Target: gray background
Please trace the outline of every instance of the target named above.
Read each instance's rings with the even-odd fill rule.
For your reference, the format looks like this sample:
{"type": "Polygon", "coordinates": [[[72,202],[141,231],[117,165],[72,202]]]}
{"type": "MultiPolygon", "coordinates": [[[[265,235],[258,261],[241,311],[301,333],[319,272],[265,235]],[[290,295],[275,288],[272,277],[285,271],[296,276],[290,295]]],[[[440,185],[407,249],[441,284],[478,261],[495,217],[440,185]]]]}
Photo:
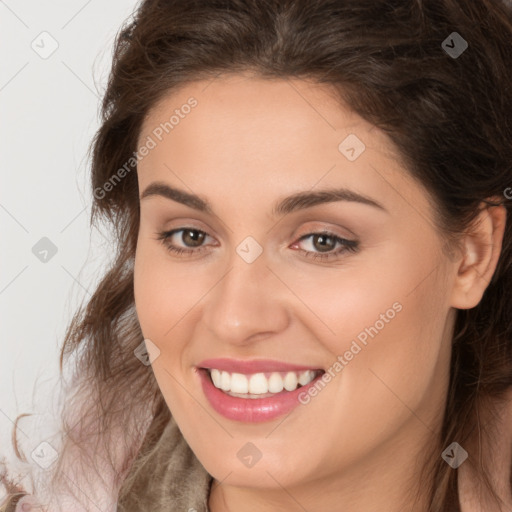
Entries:
{"type": "MultiPolygon", "coordinates": [[[[110,65],[114,38],[123,21],[132,13],[137,3],[133,0],[90,0],[30,1],[0,0],[0,141],[1,146],[0,235],[0,453],[12,461],[11,436],[14,420],[19,413],[50,411],[58,378],[59,347],[62,342],[66,326],[80,301],[88,297],[108,259],[108,245],[103,235],[89,228],[91,196],[87,150],[99,122],[99,102],[110,65]],[[56,254],[43,238],[47,237],[56,248],[56,254]]],[[[41,437],[24,430],[20,436],[26,447],[37,446],[41,437]]]]}

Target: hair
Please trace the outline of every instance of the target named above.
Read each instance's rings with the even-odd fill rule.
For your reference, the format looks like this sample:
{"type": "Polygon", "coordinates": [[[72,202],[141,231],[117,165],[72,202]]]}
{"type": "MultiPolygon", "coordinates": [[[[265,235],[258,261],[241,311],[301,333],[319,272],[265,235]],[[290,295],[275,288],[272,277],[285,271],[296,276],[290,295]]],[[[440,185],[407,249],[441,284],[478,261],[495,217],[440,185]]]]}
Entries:
{"type": "MultiPolygon", "coordinates": [[[[67,330],[61,354],[61,373],[66,362],[75,369],[61,417],[65,441],[51,485],[61,485],[66,462],[79,453],[84,468],[97,459],[100,446],[114,472],[119,495],[128,493],[135,477],[130,469],[152,454],[141,449],[141,444],[155,446],[171,416],[151,371],[132,355],[143,339],[134,306],[133,268],[140,214],[135,154],[142,124],[149,112],[164,96],[195,81],[213,79],[221,74],[248,73],[271,80],[302,79],[329,86],[354,112],[383,131],[397,148],[410,173],[430,195],[435,206],[435,224],[449,243],[463,235],[484,207],[506,206],[507,218],[501,255],[494,273],[478,306],[456,311],[449,384],[438,446],[424,470],[429,489],[429,512],[459,511],[457,474],[438,454],[455,439],[462,445],[476,431],[495,437],[494,422],[482,424],[482,412],[495,409],[512,385],[512,219],[504,188],[512,185],[512,4],[502,0],[143,0],[117,34],[111,71],[101,107],[101,124],[91,144],[91,185],[96,192],[126,164],[130,171],[107,193],[93,193],[91,225],[104,221],[110,227],[115,256],[89,301],[78,308],[67,330]],[[442,48],[443,40],[456,31],[468,42],[468,48],[455,59],[442,48]],[[112,442],[122,436],[122,449],[114,454],[112,442]]],[[[482,480],[494,493],[493,484],[483,466],[476,466],[482,480]]],[[[158,475],[165,467],[152,468],[158,475]]]]}

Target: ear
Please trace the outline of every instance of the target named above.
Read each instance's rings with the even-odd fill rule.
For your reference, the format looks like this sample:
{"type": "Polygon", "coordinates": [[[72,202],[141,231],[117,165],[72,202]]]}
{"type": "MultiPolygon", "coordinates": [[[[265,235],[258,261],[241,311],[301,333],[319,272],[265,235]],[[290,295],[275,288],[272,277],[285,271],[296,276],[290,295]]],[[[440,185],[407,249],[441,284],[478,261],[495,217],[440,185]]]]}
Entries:
{"type": "Polygon", "coordinates": [[[469,228],[461,241],[464,256],[461,261],[457,263],[455,278],[451,301],[452,307],[460,309],[469,309],[475,307],[480,301],[495,271],[501,251],[507,213],[504,206],[490,206],[481,202],[481,212],[469,228]]]}

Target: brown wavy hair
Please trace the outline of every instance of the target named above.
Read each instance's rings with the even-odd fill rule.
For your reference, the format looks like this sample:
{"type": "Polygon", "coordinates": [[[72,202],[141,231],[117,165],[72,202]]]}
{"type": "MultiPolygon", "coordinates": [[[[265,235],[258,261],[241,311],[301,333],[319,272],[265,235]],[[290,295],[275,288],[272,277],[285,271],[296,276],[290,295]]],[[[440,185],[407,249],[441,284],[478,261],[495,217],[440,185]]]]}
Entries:
{"type": "MultiPolygon", "coordinates": [[[[408,170],[430,193],[436,205],[436,222],[446,239],[454,240],[465,232],[484,206],[505,205],[508,214],[501,254],[495,273],[477,307],[458,311],[454,330],[450,382],[438,450],[424,470],[430,489],[429,512],[459,511],[457,473],[440,458],[441,451],[456,439],[462,446],[475,430],[496,436],[492,423],[482,424],[480,417],[484,410],[492,410],[512,387],[512,222],[506,188],[512,186],[512,5],[504,0],[143,0],[116,36],[113,64],[103,101],[101,125],[91,145],[93,204],[90,223],[107,222],[114,259],[87,304],[82,304],[68,327],[61,355],[61,372],[66,361],[74,370],[63,413],[64,446],[52,483],[58,485],[73,452],[84,468],[97,459],[100,449],[115,473],[117,489],[122,496],[133,484],[133,464],[150,455],[140,445],[155,446],[171,416],[152,373],[132,354],[143,339],[134,306],[133,266],[139,222],[136,152],[141,126],[150,109],[167,94],[193,81],[212,79],[221,74],[248,72],[270,79],[300,78],[335,87],[340,97],[352,110],[387,134],[405,160],[408,170]],[[456,31],[468,42],[468,49],[455,59],[442,48],[443,40],[456,31]],[[108,192],[101,188],[126,164],[127,174],[108,192]],[[114,453],[111,444],[122,436],[122,449],[114,453]]],[[[477,467],[484,482],[492,489],[492,482],[482,467],[477,467]]],[[[166,468],[151,468],[158,474],[166,468]]]]}

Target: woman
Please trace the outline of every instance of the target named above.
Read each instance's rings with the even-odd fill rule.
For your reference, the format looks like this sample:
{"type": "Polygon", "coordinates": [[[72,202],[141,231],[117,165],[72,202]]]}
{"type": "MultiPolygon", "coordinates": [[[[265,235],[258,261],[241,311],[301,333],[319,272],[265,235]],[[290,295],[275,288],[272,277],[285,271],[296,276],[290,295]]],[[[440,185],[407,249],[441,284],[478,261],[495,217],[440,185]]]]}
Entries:
{"type": "Polygon", "coordinates": [[[33,497],[24,496],[15,507],[54,510],[172,510],[223,511],[326,510],[503,511],[511,509],[512,269],[512,225],[509,214],[512,180],[512,52],[512,6],[501,0],[387,1],[183,1],[145,0],[117,39],[112,71],[103,103],[103,121],[92,146],[93,219],[105,218],[112,224],[117,256],[88,304],[72,320],[61,355],[76,367],[63,412],[64,434],[54,470],[39,475],[33,497]]]}

